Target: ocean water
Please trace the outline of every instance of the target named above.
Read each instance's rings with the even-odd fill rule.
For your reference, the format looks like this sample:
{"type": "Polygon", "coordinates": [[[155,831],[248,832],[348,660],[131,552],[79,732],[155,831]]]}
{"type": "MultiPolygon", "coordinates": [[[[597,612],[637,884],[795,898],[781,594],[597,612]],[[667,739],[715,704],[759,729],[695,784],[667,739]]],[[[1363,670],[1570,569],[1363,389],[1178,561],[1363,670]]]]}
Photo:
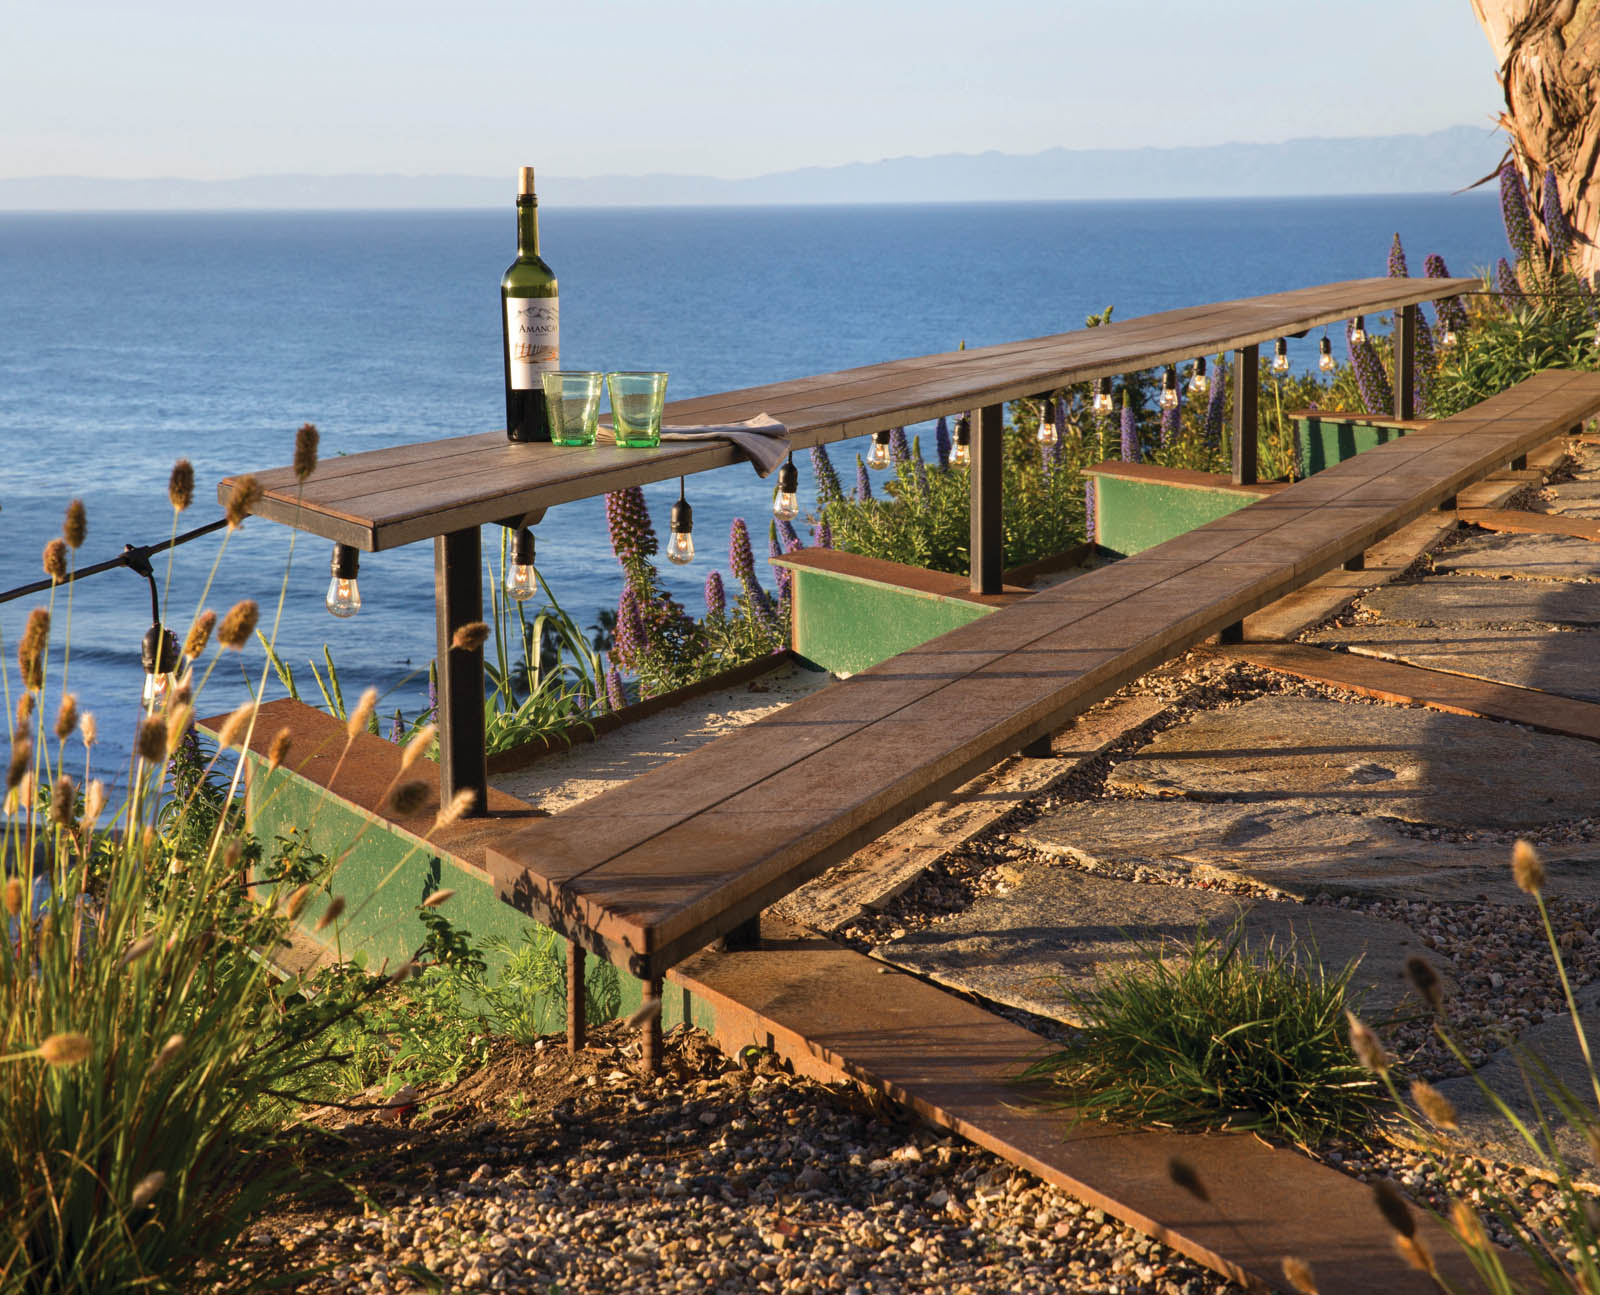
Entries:
{"type": "MultiPolygon", "coordinates": [[[[215,484],[225,474],[286,464],[300,422],[319,425],[324,457],[503,426],[497,282],[514,251],[515,214],[505,212],[90,214],[0,214],[0,591],[41,577],[39,554],[72,497],[84,499],[90,520],[82,565],[166,536],[174,524],[164,485],[176,457],[192,459],[200,486],[182,529],[216,518],[215,484]]],[[[1117,317],[1384,272],[1391,236],[1401,233],[1415,274],[1436,250],[1457,275],[1494,263],[1505,243],[1490,194],[1323,199],[732,209],[545,210],[542,249],[561,279],[563,363],[569,367],[668,369],[670,399],[969,345],[996,343],[1080,327],[1086,314],[1114,304],[1117,317]]],[[[384,713],[422,706],[433,643],[431,545],[363,556],[361,615],[341,622],[323,611],[329,545],[253,519],[238,534],[190,543],[156,567],[180,638],[197,608],[256,598],[307,692],[315,693],[305,662],[331,652],[348,696],[371,684],[385,692],[384,713]]],[[[133,573],[116,569],[75,586],[67,686],[99,715],[104,748],[96,765],[113,776],[126,761],[142,676],[137,648],[149,621],[148,589],[133,573]]],[[[554,508],[538,528],[540,568],[560,602],[585,625],[621,591],[599,500],[554,508]]],[[[707,572],[724,570],[730,519],[747,517],[763,552],[770,487],[742,465],[689,480],[699,558],[684,571],[663,564],[669,586],[696,612],[707,572]]],[[[228,710],[265,665],[255,648],[226,658],[207,687],[202,713],[228,710]]],[[[19,629],[41,594],[0,606],[0,646],[13,663],[19,629]]],[[[662,537],[673,487],[663,483],[648,496],[662,537]]],[[[1294,344],[1297,363],[1313,361],[1316,338],[1294,344]]],[[[841,468],[860,445],[833,451],[841,468]]],[[[802,455],[802,500],[812,498],[802,455]]]]}

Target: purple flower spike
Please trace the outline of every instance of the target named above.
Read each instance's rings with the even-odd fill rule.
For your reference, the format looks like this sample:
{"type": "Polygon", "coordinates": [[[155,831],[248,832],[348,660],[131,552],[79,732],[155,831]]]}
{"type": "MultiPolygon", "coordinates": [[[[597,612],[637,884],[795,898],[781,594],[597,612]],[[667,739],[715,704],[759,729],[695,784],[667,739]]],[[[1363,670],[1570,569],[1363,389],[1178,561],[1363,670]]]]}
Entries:
{"type": "Polygon", "coordinates": [[[948,467],[952,445],[951,434],[946,416],[940,416],[937,422],[935,432],[935,439],[936,451],[939,467],[943,469],[948,467]]]}
{"type": "Polygon", "coordinates": [[[635,592],[629,584],[620,595],[613,638],[612,659],[625,668],[630,668],[637,657],[646,648],[646,632],[635,592]]]}
{"type": "Polygon", "coordinates": [[[1497,286],[1506,306],[1515,309],[1525,304],[1525,298],[1516,275],[1511,266],[1505,258],[1499,258],[1497,265],[1497,286]]]}
{"type": "MultiPolygon", "coordinates": [[[[1440,324],[1445,328],[1461,333],[1467,326],[1467,316],[1459,295],[1440,299],[1434,302],[1440,324]]],[[[1425,272],[1427,277],[1436,278],[1450,278],[1449,273],[1443,257],[1436,254],[1429,254],[1425,261],[1425,272]]]]}
{"type": "Polygon", "coordinates": [[[791,522],[785,519],[776,523],[777,536],[784,553],[789,553],[805,547],[791,522]]]}
{"type": "Polygon", "coordinates": [[[1085,529],[1086,539],[1091,543],[1095,542],[1096,530],[1096,486],[1094,478],[1085,480],[1085,529]]]}
{"type": "Polygon", "coordinates": [[[401,712],[397,709],[393,717],[389,737],[390,742],[398,745],[402,743],[404,738],[404,727],[401,712]]]}
{"type": "Polygon", "coordinates": [[[1211,448],[1221,447],[1226,401],[1227,367],[1220,357],[1212,376],[1203,429],[1204,443],[1211,448]]]}
{"type": "Polygon", "coordinates": [[[605,495],[608,526],[614,553],[625,568],[631,563],[645,560],[655,555],[659,547],[641,487],[634,486],[605,495]]]}
{"type": "Polygon", "coordinates": [[[725,614],[726,598],[723,582],[719,572],[713,569],[708,575],[705,584],[704,594],[708,617],[719,618],[725,614]]]}
{"type": "Polygon", "coordinates": [[[1426,417],[1432,381],[1437,365],[1437,353],[1432,330],[1422,312],[1418,310],[1414,343],[1415,365],[1415,395],[1416,417],[1426,417]]]}
{"type": "Polygon", "coordinates": [[[1136,463],[1141,461],[1141,451],[1139,431],[1135,414],[1128,400],[1127,393],[1124,392],[1121,410],[1121,456],[1123,461],[1136,463]]]}
{"type": "Polygon", "coordinates": [[[747,594],[754,588],[758,587],[750,539],[746,525],[742,518],[734,518],[730,530],[730,567],[733,574],[740,582],[747,594]]]}
{"type": "Polygon", "coordinates": [[[858,502],[865,502],[872,499],[870,480],[865,464],[858,453],[857,460],[855,498],[858,502]]]}
{"type": "Polygon", "coordinates": [[[1357,344],[1350,340],[1353,324],[1346,322],[1347,344],[1360,392],[1367,412],[1373,415],[1387,415],[1393,412],[1394,404],[1392,388],[1370,339],[1357,344]]]}
{"type": "Polygon", "coordinates": [[[1513,162],[1506,161],[1499,172],[1502,215],[1509,244],[1519,259],[1529,256],[1534,246],[1534,235],[1527,192],[1520,172],[1513,162]]]}
{"type": "Polygon", "coordinates": [[[910,453],[903,426],[890,429],[889,450],[891,463],[896,465],[907,462],[910,457],[910,453]]]}
{"type": "Polygon", "coordinates": [[[830,525],[824,519],[814,528],[814,547],[821,549],[832,549],[833,545],[830,525]]]}
{"type": "Polygon", "coordinates": [[[1549,241],[1552,264],[1558,266],[1566,260],[1572,241],[1571,229],[1564,214],[1555,176],[1552,170],[1547,169],[1544,176],[1542,199],[1542,216],[1549,241]]]}
{"type": "Polygon", "coordinates": [[[817,485],[817,491],[819,504],[825,506],[830,503],[842,500],[842,487],[825,448],[819,445],[811,448],[810,453],[813,472],[817,485]]]}
{"type": "MultiPolygon", "coordinates": [[[[1170,448],[1177,440],[1181,427],[1181,402],[1179,406],[1161,409],[1160,419],[1160,435],[1163,448],[1170,448]]],[[[1178,399],[1182,400],[1181,386],[1178,399]]]]}
{"type": "Polygon", "coordinates": [[[607,673],[605,677],[607,703],[614,712],[625,708],[628,703],[621,673],[613,667],[607,673]]]}
{"type": "MultiPolygon", "coordinates": [[[[775,569],[779,597],[782,601],[789,596],[792,573],[785,567],[779,565],[775,569]]],[[[769,523],[769,559],[779,559],[783,553],[775,523],[769,523]]]]}
{"type": "Polygon", "coordinates": [[[1409,277],[1405,254],[1398,231],[1394,236],[1389,254],[1387,270],[1388,277],[1409,277]]]}
{"type": "Polygon", "coordinates": [[[927,468],[920,451],[919,439],[914,439],[912,443],[913,449],[912,461],[913,474],[917,489],[921,494],[926,495],[928,488],[927,468]]]}

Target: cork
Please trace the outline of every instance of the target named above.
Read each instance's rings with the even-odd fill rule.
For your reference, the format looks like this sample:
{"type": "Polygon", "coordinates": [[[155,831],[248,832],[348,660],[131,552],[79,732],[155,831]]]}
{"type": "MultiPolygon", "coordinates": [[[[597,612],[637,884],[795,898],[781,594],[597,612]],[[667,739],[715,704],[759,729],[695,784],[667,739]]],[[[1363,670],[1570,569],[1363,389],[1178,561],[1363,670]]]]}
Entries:
{"type": "Polygon", "coordinates": [[[519,196],[534,195],[535,191],[534,169],[531,165],[519,168],[519,196]]]}

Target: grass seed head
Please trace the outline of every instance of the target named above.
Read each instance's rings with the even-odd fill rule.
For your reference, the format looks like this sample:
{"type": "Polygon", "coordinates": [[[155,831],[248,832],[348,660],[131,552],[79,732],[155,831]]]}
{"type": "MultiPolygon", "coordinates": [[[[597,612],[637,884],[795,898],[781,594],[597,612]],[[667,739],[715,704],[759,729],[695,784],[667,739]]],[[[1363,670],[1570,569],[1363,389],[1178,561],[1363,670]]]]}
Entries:
{"type": "Polygon", "coordinates": [[[33,746],[31,740],[20,735],[12,741],[12,753],[7,776],[7,791],[18,788],[31,767],[33,751],[33,746]]]}
{"type": "Polygon", "coordinates": [[[1545,879],[1545,870],[1542,860],[1534,846],[1526,840],[1519,839],[1514,844],[1512,856],[1512,869],[1514,881],[1519,888],[1528,894],[1536,895],[1542,890],[1545,879]]]}
{"type": "Polygon", "coordinates": [[[427,801],[429,796],[428,784],[415,780],[409,780],[396,785],[389,795],[389,805],[395,816],[403,818],[410,817],[420,811],[427,801]]]}
{"type": "Polygon", "coordinates": [[[367,731],[374,715],[379,695],[376,688],[368,687],[362,694],[357,705],[347,718],[347,738],[352,741],[360,734],[367,731]]]}
{"type": "Polygon", "coordinates": [[[140,758],[151,764],[163,762],[167,756],[167,731],[165,723],[158,717],[148,717],[140,722],[136,742],[136,751],[140,758]]]}
{"type": "Polygon", "coordinates": [[[1412,1098],[1425,1117],[1436,1127],[1447,1130],[1456,1130],[1459,1126],[1459,1117],[1455,1106],[1440,1090],[1422,1079],[1412,1081],[1410,1090],[1412,1098]]]}
{"type": "Polygon", "coordinates": [[[437,725],[429,724],[419,730],[402,751],[400,770],[402,773],[424,755],[437,735],[437,725]]]}
{"type": "Polygon", "coordinates": [[[149,954],[155,947],[158,941],[156,936],[149,935],[132,942],[124,952],[120,961],[120,965],[125,968],[137,962],[149,954]]]}
{"type": "Polygon", "coordinates": [[[1209,1193],[1193,1166],[1180,1158],[1174,1157],[1168,1161],[1168,1176],[1173,1183],[1203,1202],[1210,1203],[1209,1193]]]}
{"type": "Polygon", "coordinates": [[[1415,1235],[1416,1225],[1410,1207],[1392,1183],[1386,1179],[1379,1179],[1373,1186],[1374,1201],[1385,1220],[1399,1237],[1410,1238],[1415,1235]]]}
{"type": "Polygon", "coordinates": [[[296,434],[293,462],[293,468],[296,479],[303,482],[314,472],[318,461],[319,432],[314,424],[307,422],[299,427],[296,434]]]}
{"type": "Polygon", "coordinates": [[[1405,973],[1418,994],[1435,1012],[1442,1008],[1443,1000],[1442,986],[1437,973],[1427,959],[1419,955],[1412,955],[1407,958],[1404,965],[1405,973]]]}
{"type": "Polygon", "coordinates": [[[88,1059],[92,1052],[92,1045],[87,1035],[79,1032],[63,1032],[48,1036],[36,1050],[36,1054],[50,1066],[58,1067],[80,1063],[88,1059]]]}
{"type": "Polygon", "coordinates": [[[448,901],[456,893],[454,889],[443,888],[434,891],[427,896],[422,903],[421,907],[430,909],[439,907],[448,901]]]}
{"type": "Polygon", "coordinates": [[[80,549],[87,537],[87,521],[85,505],[81,499],[75,498],[69,502],[66,510],[63,527],[63,539],[74,550],[80,549]]]}
{"type": "Polygon", "coordinates": [[[186,636],[182,650],[183,654],[191,660],[198,659],[208,644],[218,617],[213,610],[207,609],[196,618],[186,636]]]}
{"type": "Polygon", "coordinates": [[[65,540],[58,537],[47,542],[43,549],[42,558],[43,569],[53,582],[60,582],[66,578],[68,571],[68,549],[65,540]]]}
{"type": "Polygon", "coordinates": [[[143,1176],[135,1186],[130,1198],[130,1209],[137,1210],[149,1203],[165,1184],[167,1177],[164,1171],[154,1171],[143,1176]]]}
{"type": "Polygon", "coordinates": [[[37,690],[43,687],[45,651],[48,643],[51,619],[48,611],[42,608],[36,608],[31,611],[18,647],[19,671],[24,688],[37,690]]]}
{"type": "Polygon", "coordinates": [[[104,808],[106,801],[106,790],[103,781],[96,779],[89,783],[85,798],[83,821],[86,828],[92,828],[104,808]]]}
{"type": "Polygon", "coordinates": [[[632,1029],[641,1028],[654,1018],[661,1006],[661,999],[647,995],[641,1002],[640,1006],[627,1018],[625,1024],[632,1029]]]}
{"type": "Polygon", "coordinates": [[[239,706],[227,716],[218,731],[218,744],[221,749],[229,749],[238,744],[247,727],[255,709],[254,701],[247,701],[239,706]]]}
{"type": "Polygon", "coordinates": [[[1457,1199],[1451,1203],[1450,1220],[1453,1228],[1461,1244],[1471,1250],[1486,1249],[1490,1244],[1487,1232],[1477,1213],[1463,1200],[1457,1199]]]}
{"type": "Polygon", "coordinates": [[[259,616],[259,606],[254,600],[246,599],[235,604],[224,617],[217,631],[218,642],[224,647],[237,651],[242,650],[255,630],[259,616]]]}
{"type": "Polygon", "coordinates": [[[1436,1274],[1436,1269],[1431,1252],[1419,1236],[1411,1235],[1396,1235],[1394,1239],[1395,1249],[1409,1266],[1432,1276],[1436,1274]]]}
{"type": "Polygon", "coordinates": [[[225,510],[229,528],[236,529],[242,525],[245,519],[262,497],[263,490],[257,478],[250,473],[235,479],[225,510]]]}
{"type": "Polygon", "coordinates": [[[173,508],[180,512],[188,508],[192,502],[195,484],[194,470],[190,461],[180,457],[175,463],[170,474],[168,488],[169,500],[173,508]]]}
{"type": "Polygon", "coordinates": [[[338,920],[344,911],[346,904],[345,898],[341,895],[336,895],[331,900],[317,920],[314,929],[319,932],[324,930],[338,920]]]}
{"type": "Polygon", "coordinates": [[[50,821],[58,827],[69,828],[72,823],[73,812],[76,802],[76,788],[70,776],[62,775],[55,782],[52,788],[50,812],[50,821]]]}
{"type": "Polygon", "coordinates": [[[292,733],[288,727],[284,726],[275,734],[269,749],[268,767],[269,772],[275,770],[283,764],[289,754],[292,744],[292,733]]]}
{"type": "Polygon", "coordinates": [[[475,790],[468,788],[457,791],[449,804],[440,809],[429,832],[435,832],[455,822],[470,810],[476,802],[477,794],[475,790]]]}
{"type": "Polygon", "coordinates": [[[312,887],[308,884],[303,884],[290,894],[285,905],[285,913],[288,919],[292,922],[297,920],[304,908],[309,898],[312,887]]]}
{"type": "Polygon", "coordinates": [[[168,751],[175,751],[183,741],[189,730],[193,714],[193,706],[185,703],[176,705],[169,709],[165,717],[167,736],[168,751]]]}
{"type": "Polygon", "coordinates": [[[452,649],[471,652],[481,649],[489,634],[489,626],[481,620],[460,625],[454,632],[451,645],[452,649]]]}
{"type": "Polygon", "coordinates": [[[35,693],[24,691],[18,699],[16,710],[16,727],[18,731],[30,728],[35,710],[35,693]]]}
{"type": "Polygon", "coordinates": [[[65,742],[77,728],[79,720],[76,695],[68,692],[62,697],[54,730],[58,740],[65,742]]]}
{"type": "Polygon", "coordinates": [[[1376,1035],[1348,1009],[1346,1014],[1349,1025],[1349,1039],[1351,1047],[1358,1061],[1365,1069],[1380,1075],[1387,1073],[1393,1063],[1376,1035]]]}
{"type": "Polygon", "coordinates": [[[93,712],[85,712],[79,722],[80,733],[85,747],[93,747],[97,741],[97,722],[93,712]]]}
{"type": "Polygon", "coordinates": [[[24,895],[22,880],[17,877],[7,877],[4,888],[4,908],[9,917],[17,917],[22,912],[24,895]]]}
{"type": "Polygon", "coordinates": [[[1310,1264],[1296,1257],[1284,1257],[1281,1263],[1283,1274],[1291,1286],[1302,1295],[1320,1295],[1310,1264]]]}

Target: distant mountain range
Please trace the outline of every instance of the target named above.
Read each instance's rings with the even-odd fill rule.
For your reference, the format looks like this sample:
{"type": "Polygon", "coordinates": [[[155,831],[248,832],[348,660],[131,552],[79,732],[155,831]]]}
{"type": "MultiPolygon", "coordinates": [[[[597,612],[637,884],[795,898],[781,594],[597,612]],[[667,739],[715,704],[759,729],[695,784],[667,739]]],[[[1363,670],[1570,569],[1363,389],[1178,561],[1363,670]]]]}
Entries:
{"type": "MultiPolygon", "coordinates": [[[[1060,147],[1033,154],[944,154],[783,171],[742,179],[666,174],[585,177],[540,176],[541,201],[566,207],[653,205],[746,205],[1274,196],[1446,192],[1471,184],[1495,168],[1505,147],[1502,135],[1488,127],[1458,126],[1430,133],[1358,138],[1305,138],[1276,143],[1235,143],[1203,147],[1074,150],[1060,147]]],[[[514,165],[503,176],[403,175],[267,175],[217,181],[158,178],[137,180],[57,177],[0,178],[0,210],[140,210],[461,208],[503,206],[514,191],[514,165]]]]}

